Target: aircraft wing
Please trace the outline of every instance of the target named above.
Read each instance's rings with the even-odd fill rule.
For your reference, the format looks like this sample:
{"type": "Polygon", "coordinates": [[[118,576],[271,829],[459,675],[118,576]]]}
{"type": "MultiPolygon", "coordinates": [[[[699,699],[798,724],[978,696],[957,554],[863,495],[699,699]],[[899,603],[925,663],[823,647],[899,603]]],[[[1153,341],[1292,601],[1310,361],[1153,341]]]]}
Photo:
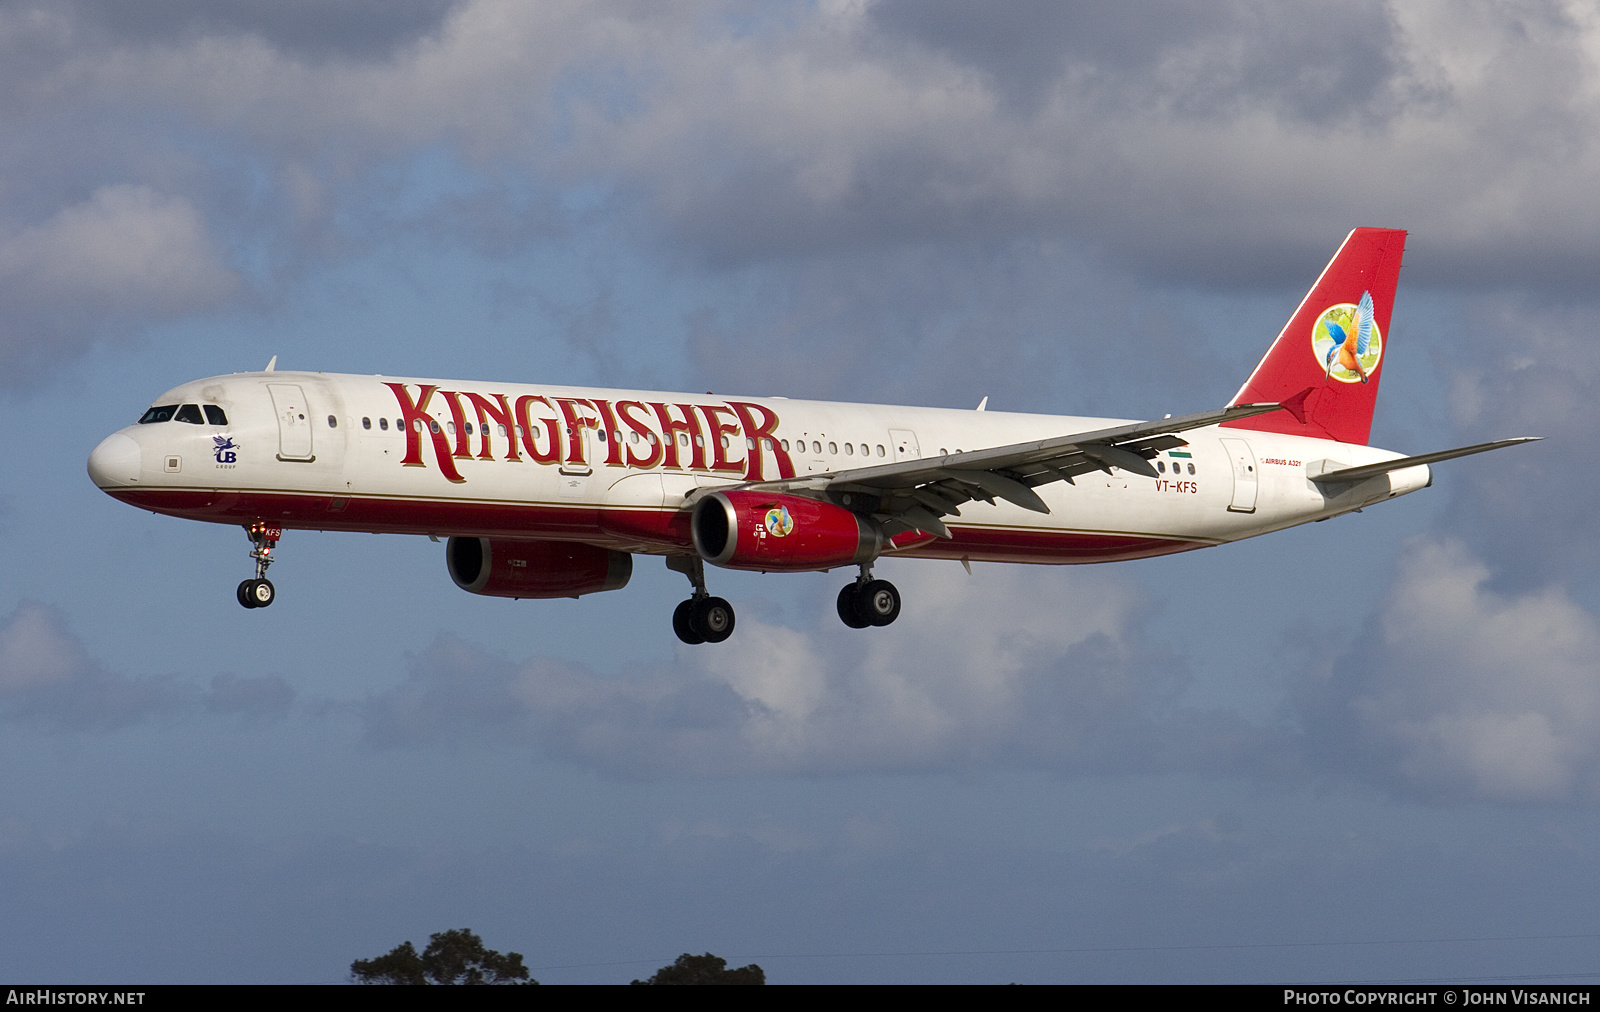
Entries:
{"type": "Polygon", "coordinates": [[[1187,444],[1177,433],[1283,409],[1279,403],[1257,403],[1008,445],[792,478],[743,484],[735,488],[826,497],[852,509],[882,517],[890,534],[919,529],[947,539],[951,536],[941,517],[959,514],[959,507],[968,501],[1002,499],[1034,512],[1051,512],[1033,488],[1056,481],[1072,482],[1076,475],[1115,467],[1154,478],[1157,473],[1149,461],[1164,450],[1187,444]]]}

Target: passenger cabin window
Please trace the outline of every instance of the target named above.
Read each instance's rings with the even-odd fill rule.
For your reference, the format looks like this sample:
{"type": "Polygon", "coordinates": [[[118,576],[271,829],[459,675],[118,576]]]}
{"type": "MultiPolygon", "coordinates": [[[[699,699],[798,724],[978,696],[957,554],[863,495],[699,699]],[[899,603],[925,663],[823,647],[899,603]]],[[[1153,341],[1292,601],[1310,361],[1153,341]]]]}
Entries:
{"type": "Polygon", "coordinates": [[[330,428],[337,428],[337,421],[336,416],[330,414],[327,418],[328,424],[330,428]]]}
{"type": "Polygon", "coordinates": [[[170,421],[178,409],[178,405],[168,405],[164,406],[153,406],[140,418],[138,424],[146,424],[170,421]]]}
{"type": "Polygon", "coordinates": [[[195,424],[204,424],[199,406],[195,404],[183,404],[177,410],[173,418],[177,421],[195,424]]]}
{"type": "Polygon", "coordinates": [[[387,418],[381,416],[378,422],[380,430],[387,431],[389,427],[387,418]]]}
{"type": "Polygon", "coordinates": [[[372,426],[371,421],[369,416],[364,416],[362,419],[362,425],[364,430],[370,430],[372,426]]]}
{"type": "Polygon", "coordinates": [[[219,406],[207,404],[203,406],[204,412],[208,423],[215,426],[224,426],[228,425],[227,417],[223,409],[219,406]]]}

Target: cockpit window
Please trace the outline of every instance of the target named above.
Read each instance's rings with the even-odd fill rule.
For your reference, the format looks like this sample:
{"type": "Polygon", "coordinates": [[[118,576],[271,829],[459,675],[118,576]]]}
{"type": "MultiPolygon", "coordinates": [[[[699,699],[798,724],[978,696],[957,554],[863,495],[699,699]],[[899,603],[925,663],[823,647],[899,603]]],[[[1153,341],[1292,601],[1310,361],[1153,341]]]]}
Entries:
{"type": "Polygon", "coordinates": [[[211,425],[218,426],[227,426],[228,422],[226,414],[222,408],[215,405],[208,404],[203,406],[207,422],[211,425]]]}
{"type": "Polygon", "coordinates": [[[178,405],[167,405],[163,406],[153,406],[140,418],[138,424],[146,424],[169,421],[178,409],[178,405]]]}
{"type": "Polygon", "coordinates": [[[183,404],[177,410],[173,418],[177,421],[195,424],[204,424],[199,406],[194,404],[183,404]]]}

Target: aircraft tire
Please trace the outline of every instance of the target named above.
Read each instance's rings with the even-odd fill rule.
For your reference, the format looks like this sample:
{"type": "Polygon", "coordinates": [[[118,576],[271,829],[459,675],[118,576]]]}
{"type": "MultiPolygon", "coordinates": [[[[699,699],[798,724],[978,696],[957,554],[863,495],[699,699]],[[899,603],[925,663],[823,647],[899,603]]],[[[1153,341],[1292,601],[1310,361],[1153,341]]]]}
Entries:
{"type": "Polygon", "coordinates": [[[859,614],[874,626],[886,626],[894,622],[901,610],[901,597],[892,583],[882,580],[872,580],[861,588],[858,600],[859,614]]]}
{"type": "Polygon", "coordinates": [[[275,588],[268,579],[249,580],[250,588],[247,593],[251,601],[251,607],[262,608],[270,606],[275,599],[275,588]]]}
{"type": "Polygon", "coordinates": [[[237,589],[236,596],[239,603],[244,607],[248,609],[256,607],[250,592],[253,588],[254,580],[245,580],[240,583],[237,589]]]}
{"type": "Polygon", "coordinates": [[[716,643],[724,641],[732,634],[735,624],[735,617],[733,608],[726,600],[719,597],[707,597],[695,603],[692,619],[695,632],[703,636],[705,642],[716,643]]]}
{"type": "Polygon", "coordinates": [[[705,637],[696,631],[693,621],[693,610],[696,602],[691,598],[680,603],[676,608],[673,615],[673,625],[674,631],[680,640],[687,644],[696,645],[705,642],[705,637]]]}
{"type": "Polygon", "coordinates": [[[861,614],[858,583],[850,583],[842,588],[837,599],[837,611],[840,618],[848,627],[855,629],[861,629],[869,627],[872,623],[861,614]]]}

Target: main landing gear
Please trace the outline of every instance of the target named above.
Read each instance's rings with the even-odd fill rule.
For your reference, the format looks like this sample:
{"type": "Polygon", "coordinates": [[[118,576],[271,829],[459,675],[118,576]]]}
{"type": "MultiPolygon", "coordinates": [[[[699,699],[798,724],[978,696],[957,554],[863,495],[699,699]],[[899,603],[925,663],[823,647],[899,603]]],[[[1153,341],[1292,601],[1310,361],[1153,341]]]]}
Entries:
{"type": "Polygon", "coordinates": [[[263,608],[272,604],[275,599],[275,587],[264,576],[272,561],[272,552],[282,534],[281,528],[267,525],[258,521],[246,528],[247,534],[253,545],[251,556],[256,561],[256,577],[240,583],[237,590],[237,599],[244,608],[263,608]]]}
{"type": "MultiPolygon", "coordinates": [[[[691,597],[677,605],[673,615],[673,627],[677,636],[686,644],[717,643],[725,640],[733,633],[735,618],[733,607],[724,599],[710,595],[706,588],[703,560],[697,557],[670,556],[665,560],[669,569],[682,573],[690,580],[693,590],[691,597]]],[[[857,580],[841,589],[837,601],[837,612],[847,626],[858,629],[892,624],[901,612],[901,598],[897,588],[890,582],[873,578],[870,564],[863,564],[857,580]]]]}
{"type": "Polygon", "coordinates": [[[687,644],[716,643],[724,641],[732,634],[735,624],[735,615],[732,606],[724,599],[710,595],[706,588],[703,561],[697,557],[669,556],[667,562],[668,568],[683,573],[691,582],[693,589],[692,596],[678,605],[673,614],[673,628],[678,637],[687,644]]]}
{"type": "Polygon", "coordinates": [[[872,626],[886,626],[895,621],[901,611],[901,599],[898,591],[891,582],[873,579],[870,565],[863,563],[858,579],[842,588],[837,599],[837,614],[848,627],[860,629],[872,626]]]}

